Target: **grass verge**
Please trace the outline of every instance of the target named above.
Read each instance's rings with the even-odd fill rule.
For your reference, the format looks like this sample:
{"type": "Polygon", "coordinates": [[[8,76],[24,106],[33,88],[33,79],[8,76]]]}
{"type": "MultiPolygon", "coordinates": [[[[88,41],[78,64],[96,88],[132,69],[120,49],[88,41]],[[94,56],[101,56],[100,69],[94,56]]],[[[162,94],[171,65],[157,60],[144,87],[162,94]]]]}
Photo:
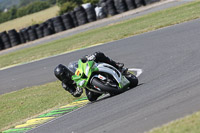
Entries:
{"type": "Polygon", "coordinates": [[[178,120],[174,121],[159,128],[156,128],[152,130],[149,132],[147,133],[199,133],[200,131],[200,112],[198,112],[193,114],[178,120]]]}
{"type": "Polygon", "coordinates": [[[52,7],[47,9],[39,12],[35,13],[22,17],[16,19],[0,24],[0,32],[7,30],[6,31],[13,29],[19,30],[20,29],[30,26],[34,24],[36,24],[46,21],[48,19],[56,16],[59,9],[58,6],[54,6],[52,7]]]}
{"type": "Polygon", "coordinates": [[[100,43],[111,42],[109,41],[117,40],[128,37],[133,35],[138,34],[168,26],[176,24],[194,19],[200,18],[200,0],[193,2],[180,6],[157,12],[126,21],[121,22],[116,24],[92,30],[82,33],[78,34],[62,39],[48,43],[40,45],[34,47],[21,50],[15,52],[0,56],[0,68],[19,63],[23,62],[27,62],[54,55],[62,53],[67,51],[81,48],[89,46],[100,43]]]}
{"type": "MultiPolygon", "coordinates": [[[[77,99],[72,96],[63,89],[62,90],[61,83],[57,81],[55,82],[49,83],[44,85],[31,87],[27,88],[14,92],[1,95],[0,96],[0,117],[1,115],[0,124],[0,131],[2,131],[15,125],[23,122],[28,118],[32,118],[32,117],[47,111],[47,110],[59,107],[68,103],[70,103],[77,99]]],[[[86,95],[82,95],[83,98],[86,95]]]]}

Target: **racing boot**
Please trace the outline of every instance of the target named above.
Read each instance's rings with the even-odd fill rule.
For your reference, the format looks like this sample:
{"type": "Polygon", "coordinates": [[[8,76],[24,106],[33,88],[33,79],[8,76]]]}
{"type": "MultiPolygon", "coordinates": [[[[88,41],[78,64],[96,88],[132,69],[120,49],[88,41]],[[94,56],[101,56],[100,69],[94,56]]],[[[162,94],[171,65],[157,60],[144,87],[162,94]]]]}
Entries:
{"type": "Polygon", "coordinates": [[[117,66],[119,71],[123,74],[127,74],[128,70],[128,68],[125,68],[123,63],[118,63],[120,62],[116,63],[116,67],[117,66]]]}
{"type": "Polygon", "coordinates": [[[121,63],[117,62],[119,63],[115,63],[118,69],[121,70],[123,70],[121,69],[125,66],[123,65],[125,64],[121,63]]]}
{"type": "MultiPolygon", "coordinates": [[[[128,70],[128,68],[124,68],[124,64],[122,63],[117,62],[116,64],[115,62],[115,66],[122,74],[126,74],[128,70]]],[[[114,62],[114,61],[113,60],[113,62],[114,62]]]]}
{"type": "Polygon", "coordinates": [[[108,63],[114,66],[114,67],[118,69],[121,73],[127,72],[128,69],[126,68],[124,68],[124,63],[116,62],[110,59],[110,63],[108,63]]]}
{"type": "Polygon", "coordinates": [[[127,74],[128,70],[128,68],[122,68],[121,73],[123,74],[127,74]]]}

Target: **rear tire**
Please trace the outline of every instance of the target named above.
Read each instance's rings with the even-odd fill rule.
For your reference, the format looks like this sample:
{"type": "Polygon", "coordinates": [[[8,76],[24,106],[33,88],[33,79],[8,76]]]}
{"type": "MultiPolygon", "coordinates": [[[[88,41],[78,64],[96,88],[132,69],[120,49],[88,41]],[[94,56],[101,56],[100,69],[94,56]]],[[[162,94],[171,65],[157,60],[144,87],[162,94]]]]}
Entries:
{"type": "Polygon", "coordinates": [[[126,78],[130,81],[130,83],[129,87],[132,88],[136,87],[138,84],[138,78],[134,75],[129,72],[128,71],[126,76],[125,74],[126,78]]]}

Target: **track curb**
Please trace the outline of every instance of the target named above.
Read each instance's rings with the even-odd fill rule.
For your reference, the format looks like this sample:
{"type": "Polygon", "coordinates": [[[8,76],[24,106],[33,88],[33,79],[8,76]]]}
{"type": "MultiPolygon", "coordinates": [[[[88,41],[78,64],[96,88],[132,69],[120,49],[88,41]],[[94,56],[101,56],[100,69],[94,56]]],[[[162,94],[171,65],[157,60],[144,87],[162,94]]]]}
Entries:
{"type": "Polygon", "coordinates": [[[62,106],[57,109],[53,110],[49,112],[38,116],[32,119],[28,120],[24,123],[16,126],[13,128],[3,131],[1,132],[4,133],[23,133],[33,129],[43,124],[51,121],[64,115],[77,110],[87,105],[89,102],[86,97],[84,97],[66,105],[62,106]]]}

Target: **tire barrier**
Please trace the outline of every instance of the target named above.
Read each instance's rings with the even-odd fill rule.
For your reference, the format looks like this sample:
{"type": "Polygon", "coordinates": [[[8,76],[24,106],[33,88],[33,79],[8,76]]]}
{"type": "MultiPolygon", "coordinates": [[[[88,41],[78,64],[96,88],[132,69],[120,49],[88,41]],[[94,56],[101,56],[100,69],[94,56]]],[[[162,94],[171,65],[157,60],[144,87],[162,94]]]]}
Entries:
{"type": "Polygon", "coordinates": [[[114,16],[114,15],[118,14],[113,0],[107,0],[106,2],[108,15],[114,16]]]}
{"type": "Polygon", "coordinates": [[[101,3],[100,7],[102,7],[103,16],[107,17],[108,13],[108,7],[106,3],[107,2],[102,2],[104,3],[101,3]]]}
{"type": "Polygon", "coordinates": [[[136,8],[136,5],[134,0],[125,0],[128,10],[132,10],[136,8]]]}
{"type": "Polygon", "coordinates": [[[78,23],[75,13],[75,11],[72,11],[68,13],[71,15],[71,16],[73,20],[74,24],[75,27],[79,26],[78,23]]]}
{"type": "Polygon", "coordinates": [[[9,29],[8,33],[12,47],[17,45],[21,44],[19,33],[14,29],[10,30],[9,29]]]}
{"type": "Polygon", "coordinates": [[[51,29],[51,34],[57,33],[55,31],[55,29],[53,24],[53,20],[52,19],[48,19],[45,23],[46,25],[46,29],[47,27],[50,31],[51,29]]]}
{"type": "Polygon", "coordinates": [[[79,6],[74,9],[75,15],[77,19],[78,24],[79,26],[84,24],[88,23],[87,15],[85,9],[81,6],[79,6]]]}
{"type": "Polygon", "coordinates": [[[96,14],[94,6],[90,3],[86,3],[88,4],[83,4],[82,7],[84,8],[87,15],[87,18],[89,22],[92,22],[97,20],[96,14]]]}
{"type": "Polygon", "coordinates": [[[161,0],[144,0],[143,4],[144,2],[144,6],[145,5],[149,4],[160,1],[161,0]]]}
{"type": "Polygon", "coordinates": [[[37,25],[33,25],[35,26],[28,27],[28,34],[30,41],[34,41],[34,40],[38,39],[37,34],[35,29],[39,26],[37,25]]]}
{"type": "Polygon", "coordinates": [[[55,33],[51,27],[46,27],[43,29],[44,37],[47,36],[51,35],[55,33]]]}
{"type": "Polygon", "coordinates": [[[99,0],[98,4],[101,5],[101,4],[106,2],[108,0],[99,0]]]}
{"type": "Polygon", "coordinates": [[[25,43],[26,41],[22,31],[20,29],[19,33],[20,41],[21,43],[25,43]]]}
{"type": "Polygon", "coordinates": [[[73,19],[69,13],[66,13],[60,17],[62,17],[62,20],[64,24],[66,30],[70,29],[75,27],[75,25],[73,21],[73,19]]]}
{"type": "Polygon", "coordinates": [[[144,0],[134,0],[135,2],[135,4],[137,8],[142,6],[143,4],[144,6],[144,0]]]}
{"type": "Polygon", "coordinates": [[[106,2],[107,0],[100,0],[98,4],[98,7],[96,7],[97,9],[95,9],[96,13],[97,14],[96,16],[98,17],[102,16],[101,13],[103,13],[103,16],[107,17],[107,14],[108,14],[108,7],[106,2]],[[99,12],[98,10],[100,10],[99,12]],[[100,15],[97,15],[100,14],[100,15]],[[98,9],[99,8],[99,9],[98,9]],[[102,10],[102,11],[101,11],[102,10]]]}
{"type": "Polygon", "coordinates": [[[38,39],[44,37],[43,27],[44,28],[43,24],[42,23],[41,25],[36,28],[36,32],[38,39]]]}
{"type": "Polygon", "coordinates": [[[113,16],[119,13],[121,13],[143,6],[156,2],[161,1],[159,0],[99,0],[98,4],[94,6],[90,3],[87,3],[77,7],[72,11],[66,13],[60,16],[55,17],[47,20],[39,25],[39,24],[27,27],[22,29],[18,32],[14,29],[7,31],[9,32],[5,31],[0,33],[0,50],[6,49],[14,46],[41,38],[66,30],[91,22],[101,19],[105,18],[108,16],[113,16]]]}
{"type": "Polygon", "coordinates": [[[52,19],[55,32],[56,33],[61,32],[65,30],[66,30],[62,20],[61,16],[59,16],[52,18],[52,19]]]}
{"type": "Polygon", "coordinates": [[[5,31],[1,33],[1,38],[4,45],[5,50],[6,49],[11,47],[10,39],[6,31],[5,31]]]}
{"type": "Polygon", "coordinates": [[[128,10],[127,6],[125,2],[125,0],[114,0],[114,2],[117,12],[120,13],[126,12],[128,10]]]}
{"type": "Polygon", "coordinates": [[[102,19],[107,17],[107,12],[106,14],[107,10],[107,7],[96,7],[95,10],[97,19],[102,19]]]}
{"type": "MultiPolygon", "coordinates": [[[[0,50],[3,50],[4,49],[4,45],[0,36],[0,50]]],[[[1,33],[0,35],[1,37],[1,33]]]]}
{"type": "Polygon", "coordinates": [[[24,28],[20,30],[21,34],[22,34],[24,39],[25,39],[25,42],[29,42],[30,40],[28,33],[28,28],[24,28]]]}

